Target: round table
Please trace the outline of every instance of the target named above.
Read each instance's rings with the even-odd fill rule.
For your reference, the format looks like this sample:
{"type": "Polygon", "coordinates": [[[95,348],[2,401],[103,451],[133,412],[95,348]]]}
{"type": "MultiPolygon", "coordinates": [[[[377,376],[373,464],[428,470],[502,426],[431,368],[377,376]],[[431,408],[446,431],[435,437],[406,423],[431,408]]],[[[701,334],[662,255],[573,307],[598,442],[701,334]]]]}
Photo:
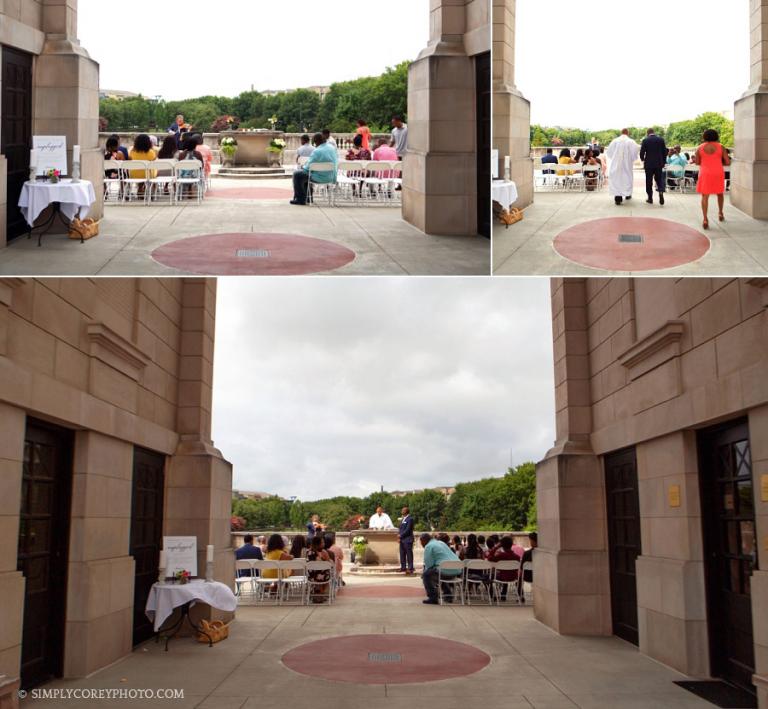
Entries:
{"type": "Polygon", "coordinates": [[[492,186],[492,195],[493,201],[497,202],[505,209],[509,210],[518,198],[518,192],[515,182],[504,180],[494,180],[492,186]]]}
{"type": "MultiPolygon", "coordinates": [[[[45,209],[52,205],[53,209],[49,218],[44,224],[38,227],[41,231],[38,236],[38,246],[42,246],[42,236],[49,231],[57,217],[68,229],[72,220],[76,217],[83,219],[87,216],[96,199],[94,188],[90,181],[84,180],[74,182],[70,179],[62,179],[58,184],[45,181],[27,182],[23,186],[18,205],[29,227],[28,234],[30,239],[35,228],[35,222],[45,209]],[[64,221],[63,215],[69,221],[64,221]]],[[[81,243],[85,242],[81,237],[81,243]]]]}
{"type": "Polygon", "coordinates": [[[237,606],[237,600],[231,589],[223,583],[195,580],[186,584],[156,583],[152,586],[145,608],[146,615],[154,624],[154,629],[159,639],[164,624],[177,608],[181,610],[180,618],[170,627],[165,630],[166,652],[170,641],[180,631],[185,619],[196,632],[209,638],[209,647],[213,644],[211,638],[190,619],[189,610],[196,603],[201,602],[223,611],[234,612],[237,606]]]}

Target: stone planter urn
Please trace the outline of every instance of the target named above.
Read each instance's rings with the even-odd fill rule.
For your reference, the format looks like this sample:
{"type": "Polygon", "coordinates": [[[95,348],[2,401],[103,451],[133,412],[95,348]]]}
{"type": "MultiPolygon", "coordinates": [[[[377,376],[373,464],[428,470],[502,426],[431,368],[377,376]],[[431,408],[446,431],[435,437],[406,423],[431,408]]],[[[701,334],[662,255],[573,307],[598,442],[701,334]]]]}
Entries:
{"type": "Polygon", "coordinates": [[[283,156],[283,151],[278,152],[271,150],[267,150],[267,163],[269,167],[277,167],[282,166],[283,156]]]}
{"type": "Polygon", "coordinates": [[[236,163],[236,153],[229,153],[221,152],[222,160],[222,166],[226,168],[230,168],[235,167],[236,163]]]}

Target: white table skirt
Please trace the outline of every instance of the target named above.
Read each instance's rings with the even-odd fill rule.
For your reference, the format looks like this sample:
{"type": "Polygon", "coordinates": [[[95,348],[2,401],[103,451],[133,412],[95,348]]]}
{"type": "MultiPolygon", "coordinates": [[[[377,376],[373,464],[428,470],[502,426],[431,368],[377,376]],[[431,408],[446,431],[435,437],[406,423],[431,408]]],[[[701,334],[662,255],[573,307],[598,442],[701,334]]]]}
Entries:
{"type": "Polygon", "coordinates": [[[60,202],[62,212],[71,222],[77,215],[82,219],[87,216],[96,199],[93,185],[90,181],[82,180],[78,184],[65,179],[55,184],[45,182],[25,183],[22,190],[18,205],[27,223],[32,227],[39,216],[48,206],[55,202],[60,202]]]}
{"type": "Polygon", "coordinates": [[[159,631],[163,624],[173,613],[175,609],[183,606],[189,602],[202,602],[220,610],[232,612],[236,610],[237,600],[231,589],[223,583],[197,580],[184,585],[155,583],[150,591],[145,610],[147,617],[153,621],[155,632],[159,631]]]}
{"type": "Polygon", "coordinates": [[[498,202],[504,209],[510,209],[518,198],[518,191],[515,183],[510,181],[502,180],[494,180],[492,187],[492,195],[493,201],[498,202]]]}

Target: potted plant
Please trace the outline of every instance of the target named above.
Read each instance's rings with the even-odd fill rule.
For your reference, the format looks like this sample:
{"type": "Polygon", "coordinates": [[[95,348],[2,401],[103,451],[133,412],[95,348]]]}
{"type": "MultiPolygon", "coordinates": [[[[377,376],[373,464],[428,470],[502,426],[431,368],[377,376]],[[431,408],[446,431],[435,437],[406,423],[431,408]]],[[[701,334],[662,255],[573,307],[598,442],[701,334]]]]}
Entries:
{"type": "Polygon", "coordinates": [[[232,137],[226,137],[220,140],[220,147],[223,158],[223,163],[225,167],[230,167],[235,165],[235,157],[237,150],[237,140],[232,137]]]}
{"type": "Polygon", "coordinates": [[[368,543],[367,539],[361,535],[357,535],[352,540],[352,544],[356,559],[356,563],[359,565],[365,565],[365,560],[368,543]]]}
{"type": "Polygon", "coordinates": [[[268,166],[280,166],[282,163],[283,154],[286,147],[286,140],[278,138],[271,140],[267,150],[268,166]]]}
{"type": "Polygon", "coordinates": [[[56,184],[60,182],[61,175],[61,171],[57,169],[48,169],[45,173],[46,179],[52,184],[56,184]]]}
{"type": "Polygon", "coordinates": [[[174,577],[175,581],[180,585],[185,585],[189,583],[190,579],[190,572],[186,570],[180,570],[175,573],[174,577]]]}

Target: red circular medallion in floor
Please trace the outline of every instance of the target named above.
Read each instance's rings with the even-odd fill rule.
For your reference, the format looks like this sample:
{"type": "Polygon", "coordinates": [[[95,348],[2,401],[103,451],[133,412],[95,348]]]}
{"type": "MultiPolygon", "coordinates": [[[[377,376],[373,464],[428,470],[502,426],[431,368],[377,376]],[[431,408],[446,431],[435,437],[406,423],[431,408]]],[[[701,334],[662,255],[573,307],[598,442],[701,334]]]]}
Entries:
{"type": "Polygon", "coordinates": [[[443,680],[470,675],[485,668],[492,660],[489,655],[470,645],[445,639],[425,636],[380,634],[335,637],[306,644],[293,649],[283,656],[282,661],[290,669],[301,674],[335,681],[359,684],[404,684],[443,680]]]}
{"type": "Polygon", "coordinates": [[[663,219],[632,217],[619,217],[591,221],[571,227],[557,236],[554,242],[554,249],[562,256],[576,263],[593,268],[616,271],[644,271],[670,268],[687,264],[703,257],[710,248],[709,238],[692,228],[663,219]]]}
{"type": "Polygon", "coordinates": [[[344,599],[351,598],[382,599],[403,598],[425,598],[425,593],[423,589],[415,587],[391,585],[372,585],[370,586],[356,586],[352,587],[348,586],[344,587],[342,596],[344,599]]]}
{"type": "Polygon", "coordinates": [[[161,264],[185,271],[207,275],[301,275],[335,270],[353,261],[356,257],[354,252],[330,241],[292,234],[271,233],[255,234],[230,233],[199,236],[178,240],[164,245],[153,252],[152,257],[161,264]]]}
{"type": "Polygon", "coordinates": [[[293,191],[288,189],[269,187],[245,187],[241,188],[222,188],[209,190],[206,194],[206,198],[221,199],[246,200],[290,200],[293,196],[293,191]]]}

